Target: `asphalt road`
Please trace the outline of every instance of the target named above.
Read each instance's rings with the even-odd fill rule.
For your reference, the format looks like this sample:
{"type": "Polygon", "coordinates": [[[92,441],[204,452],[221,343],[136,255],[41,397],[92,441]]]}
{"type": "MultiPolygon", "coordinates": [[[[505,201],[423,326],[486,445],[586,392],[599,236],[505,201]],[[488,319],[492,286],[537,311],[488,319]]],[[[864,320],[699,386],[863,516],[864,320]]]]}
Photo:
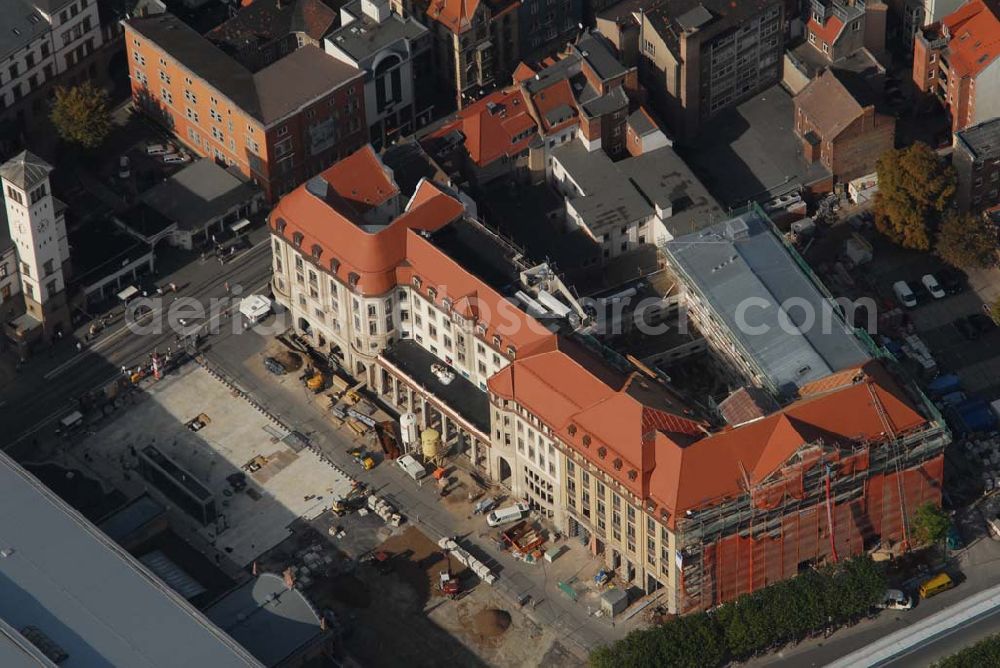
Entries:
{"type": "MultiPolygon", "coordinates": [[[[168,348],[177,348],[177,334],[168,327],[165,316],[160,333],[134,334],[125,325],[120,315],[114,322],[95,339],[85,343],[79,353],[76,348],[77,341],[83,342],[86,325],[73,337],[68,337],[47,351],[39,351],[7,382],[0,386],[0,422],[3,426],[0,447],[6,448],[47,427],[76,407],[76,400],[87,391],[97,388],[120,375],[122,366],[134,366],[146,361],[153,351],[166,352],[168,348]]],[[[197,259],[170,275],[155,277],[158,286],[173,282],[180,287],[177,293],[165,296],[162,311],[167,311],[175,299],[195,298],[208,309],[210,299],[225,297],[227,283],[231,290],[240,285],[243,293],[266,291],[270,273],[270,251],[266,239],[261,239],[254,246],[223,265],[211,256],[203,262],[197,259]]],[[[257,238],[266,236],[266,230],[255,230],[257,238]]],[[[14,364],[9,354],[3,364],[14,364]]],[[[192,323],[205,322],[205,319],[192,319],[192,323]]]]}
{"type": "Polygon", "coordinates": [[[990,635],[1000,632],[1000,608],[995,608],[971,623],[955,628],[906,654],[897,656],[892,660],[877,665],[884,667],[907,668],[915,666],[928,666],[967,647],[972,645],[990,635]]]}

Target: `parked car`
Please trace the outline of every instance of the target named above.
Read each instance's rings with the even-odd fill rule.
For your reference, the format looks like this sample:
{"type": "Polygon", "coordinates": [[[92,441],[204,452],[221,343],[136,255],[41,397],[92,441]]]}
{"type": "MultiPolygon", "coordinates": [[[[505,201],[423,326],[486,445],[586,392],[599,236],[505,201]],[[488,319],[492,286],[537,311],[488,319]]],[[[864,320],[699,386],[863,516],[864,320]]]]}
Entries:
{"type": "Polygon", "coordinates": [[[925,581],[920,585],[919,594],[922,599],[926,599],[952,588],[955,586],[954,581],[945,573],[940,573],[925,581]]]}
{"type": "Polygon", "coordinates": [[[146,151],[147,155],[153,156],[157,156],[164,155],[170,152],[170,146],[165,144],[150,144],[146,146],[146,151]]]}
{"type": "Polygon", "coordinates": [[[947,294],[933,274],[926,274],[921,277],[921,282],[931,296],[935,299],[943,299],[947,294]]]}
{"type": "Polygon", "coordinates": [[[171,153],[163,156],[163,162],[166,164],[181,164],[189,162],[191,158],[187,154],[183,153],[171,153]]]}
{"type": "Polygon", "coordinates": [[[130,165],[130,161],[129,157],[124,155],[119,157],[118,177],[121,179],[126,179],[130,178],[131,174],[130,165]]]}
{"type": "Polygon", "coordinates": [[[914,308],[917,304],[917,299],[915,294],[906,281],[901,280],[893,284],[893,291],[898,302],[903,306],[907,308],[914,308]]]}
{"type": "Polygon", "coordinates": [[[970,323],[967,318],[959,318],[952,323],[962,337],[969,341],[976,341],[979,337],[979,330],[970,323]]]}
{"type": "Polygon", "coordinates": [[[988,315],[976,313],[971,315],[966,318],[970,325],[971,325],[982,334],[986,334],[998,328],[997,325],[988,315]]]}
{"type": "Polygon", "coordinates": [[[882,609],[901,610],[907,610],[913,608],[914,603],[911,598],[902,591],[897,589],[887,589],[883,599],[877,606],[882,609]]]}
{"type": "Polygon", "coordinates": [[[287,371],[283,364],[273,357],[265,357],[264,362],[265,368],[274,375],[284,375],[287,371]]]}

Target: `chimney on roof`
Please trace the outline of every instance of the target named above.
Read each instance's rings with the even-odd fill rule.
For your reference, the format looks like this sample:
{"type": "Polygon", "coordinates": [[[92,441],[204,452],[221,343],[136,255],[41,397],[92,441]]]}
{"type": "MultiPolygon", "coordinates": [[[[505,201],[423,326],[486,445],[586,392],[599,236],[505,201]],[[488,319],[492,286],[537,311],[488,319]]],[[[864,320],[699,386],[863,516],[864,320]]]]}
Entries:
{"type": "Polygon", "coordinates": [[[388,0],[361,0],[361,6],[363,14],[373,21],[379,24],[383,22],[389,17],[390,11],[388,0]]]}

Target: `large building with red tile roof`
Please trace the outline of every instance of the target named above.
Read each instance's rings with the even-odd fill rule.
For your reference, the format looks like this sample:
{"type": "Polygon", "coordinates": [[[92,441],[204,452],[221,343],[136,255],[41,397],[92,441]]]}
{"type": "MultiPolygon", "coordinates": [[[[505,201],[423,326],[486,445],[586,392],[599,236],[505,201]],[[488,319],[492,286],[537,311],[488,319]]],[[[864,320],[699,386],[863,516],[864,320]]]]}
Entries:
{"type": "Polygon", "coordinates": [[[1000,115],[1000,30],[1000,8],[994,3],[981,0],[971,0],[940,21],[919,30],[914,41],[913,80],[920,90],[934,95],[950,114],[954,132],[1000,115]]]}
{"type": "MultiPolygon", "coordinates": [[[[949,439],[943,421],[923,395],[900,382],[879,362],[846,354],[844,341],[809,341],[835,369],[800,380],[797,398],[779,408],[774,401],[754,401],[754,409],[728,413],[731,423],[676,390],[663,377],[579,333],[588,316],[546,265],[530,265],[520,252],[469,216],[465,196],[423,178],[407,193],[376,153],[366,146],[281,199],[271,216],[274,295],[291,314],[296,332],[402,414],[412,414],[420,429],[436,429],[444,442],[432,457],[468,456],[470,466],[526,503],[555,530],[582,539],[622,580],[648,592],[663,589],[662,602],[674,613],[706,609],[799,573],[801,569],[878,548],[898,552],[910,541],[909,517],[923,502],[940,502],[943,450],[949,439]],[[849,357],[858,363],[833,365],[849,357]]],[[[420,455],[419,443],[403,442],[403,449],[420,455]]]]}

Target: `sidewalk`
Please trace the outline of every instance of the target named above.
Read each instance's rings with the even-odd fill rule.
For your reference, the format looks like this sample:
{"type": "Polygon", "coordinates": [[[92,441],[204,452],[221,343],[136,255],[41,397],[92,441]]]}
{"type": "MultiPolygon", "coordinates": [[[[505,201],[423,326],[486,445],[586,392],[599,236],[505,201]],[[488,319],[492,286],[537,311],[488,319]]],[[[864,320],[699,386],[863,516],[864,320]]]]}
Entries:
{"type": "MultiPolygon", "coordinates": [[[[520,608],[534,622],[553,629],[561,635],[576,654],[583,658],[594,648],[621,638],[638,620],[615,626],[611,620],[592,616],[584,602],[574,602],[557,587],[563,567],[558,561],[550,565],[543,560],[533,565],[522,563],[505,553],[499,554],[489,538],[478,532],[462,531],[461,522],[444,506],[434,485],[417,486],[396,467],[384,462],[372,470],[357,475],[403,512],[410,522],[419,525],[432,540],[457,535],[464,546],[493,568],[499,577],[494,587],[516,608],[520,608]]],[[[205,355],[213,364],[221,368],[285,424],[305,434],[328,457],[342,468],[353,471],[357,468],[345,451],[354,444],[349,438],[335,429],[313,401],[309,401],[293,377],[287,386],[278,379],[262,378],[247,369],[247,365],[256,363],[259,351],[265,348],[267,340],[254,334],[230,337],[216,344],[205,355]]],[[[571,551],[580,551],[583,546],[571,545],[571,551]]]]}

